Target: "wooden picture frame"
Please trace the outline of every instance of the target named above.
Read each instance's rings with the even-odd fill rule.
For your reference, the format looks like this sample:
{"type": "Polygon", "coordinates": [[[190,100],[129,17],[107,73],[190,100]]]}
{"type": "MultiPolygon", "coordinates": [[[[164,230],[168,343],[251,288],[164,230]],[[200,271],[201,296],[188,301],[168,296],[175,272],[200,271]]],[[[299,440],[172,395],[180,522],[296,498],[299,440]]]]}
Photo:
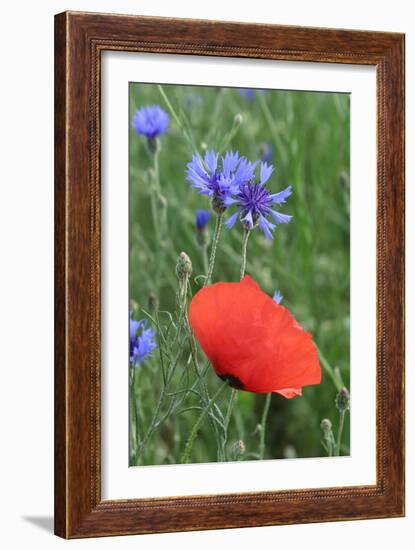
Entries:
{"type": "Polygon", "coordinates": [[[404,516],[404,34],[249,24],[88,13],[64,12],[55,17],[55,534],[65,538],[152,533],[404,516]],[[102,501],[101,492],[100,277],[101,254],[100,211],[100,53],[106,50],[167,53],[366,65],[375,65],[377,74],[377,393],[376,444],[377,480],[374,486],[338,487],[240,494],[102,501]]]}

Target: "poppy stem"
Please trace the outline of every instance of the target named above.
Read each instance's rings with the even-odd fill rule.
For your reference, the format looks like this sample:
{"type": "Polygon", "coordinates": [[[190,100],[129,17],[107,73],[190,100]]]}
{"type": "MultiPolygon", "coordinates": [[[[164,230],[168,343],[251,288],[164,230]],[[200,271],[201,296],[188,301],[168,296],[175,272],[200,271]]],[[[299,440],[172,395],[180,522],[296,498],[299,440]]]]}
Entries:
{"type": "Polygon", "coordinates": [[[210,283],[212,276],[215,263],[216,253],[219,239],[222,226],[223,214],[218,214],[216,218],[215,230],[212,241],[209,265],[205,281],[203,286],[207,286],[210,283]]]}
{"type": "Polygon", "coordinates": [[[271,400],[272,393],[268,393],[266,396],[263,410],[261,420],[260,440],[259,449],[259,455],[262,460],[264,458],[265,450],[265,444],[266,426],[271,400]]]}
{"type": "Polygon", "coordinates": [[[245,226],[244,230],[242,242],[242,261],[240,275],[240,280],[242,280],[245,274],[246,265],[247,247],[248,241],[250,234],[251,230],[245,226]]]}
{"type": "Polygon", "coordinates": [[[222,456],[226,458],[226,451],[225,447],[226,447],[228,433],[228,429],[233,410],[235,404],[237,391],[233,388],[232,388],[227,411],[225,418],[224,425],[224,432],[222,442],[222,456]]]}
{"type": "Polygon", "coordinates": [[[204,408],[201,414],[191,430],[190,434],[185,446],[180,462],[183,464],[188,464],[190,460],[192,450],[194,442],[196,438],[201,425],[207,415],[219,396],[228,385],[228,381],[226,380],[221,385],[216,392],[208,402],[204,408]]]}

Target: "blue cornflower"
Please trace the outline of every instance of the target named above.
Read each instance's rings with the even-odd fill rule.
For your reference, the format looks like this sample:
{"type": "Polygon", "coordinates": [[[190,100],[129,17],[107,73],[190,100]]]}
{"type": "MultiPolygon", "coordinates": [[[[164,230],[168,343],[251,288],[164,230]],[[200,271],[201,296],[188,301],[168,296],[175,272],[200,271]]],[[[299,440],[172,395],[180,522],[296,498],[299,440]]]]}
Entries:
{"type": "Polygon", "coordinates": [[[239,94],[243,97],[248,101],[254,101],[255,97],[255,93],[253,89],[247,88],[239,88],[238,90],[239,94]]]}
{"type": "Polygon", "coordinates": [[[196,228],[200,231],[204,230],[208,223],[210,218],[211,214],[209,210],[204,210],[198,209],[200,210],[196,210],[196,214],[195,218],[196,222],[196,228]]]}
{"type": "Polygon", "coordinates": [[[153,106],[142,107],[136,111],[133,117],[132,124],[137,133],[145,136],[151,140],[155,139],[158,136],[166,132],[169,124],[169,115],[158,105],[151,105],[153,106]]]}
{"type": "Polygon", "coordinates": [[[187,165],[186,173],[187,179],[199,193],[207,195],[212,199],[213,208],[220,213],[224,211],[226,207],[226,201],[233,196],[238,193],[241,185],[249,181],[254,176],[255,164],[250,162],[245,157],[240,157],[238,152],[227,151],[224,156],[219,157],[219,153],[216,153],[213,149],[205,153],[204,160],[197,153],[187,165]]]}
{"type": "Polygon", "coordinates": [[[143,360],[156,348],[155,335],[155,331],[147,326],[147,322],[144,320],[135,321],[130,316],[130,325],[129,329],[130,333],[130,349],[129,353],[130,359],[130,364],[135,367],[138,367],[143,360]]]}
{"type": "Polygon", "coordinates": [[[272,239],[272,232],[275,228],[277,224],[288,223],[292,218],[292,216],[280,213],[272,209],[273,204],[280,204],[285,203],[287,197],[291,195],[292,191],[291,185],[281,192],[272,195],[265,185],[273,171],[273,166],[262,162],[260,167],[259,182],[249,181],[241,185],[238,194],[234,197],[226,198],[225,205],[228,206],[235,204],[238,210],[224,224],[229,228],[233,227],[238,216],[245,227],[252,229],[258,225],[263,232],[266,238],[272,239]],[[273,223],[267,219],[270,216],[275,223],[273,223]]]}
{"type": "Polygon", "coordinates": [[[260,90],[256,89],[256,90],[249,88],[239,88],[238,90],[239,94],[247,100],[247,101],[252,102],[255,100],[255,93],[260,93],[258,94],[265,95],[267,91],[268,90],[260,90]]]}
{"type": "Polygon", "coordinates": [[[283,298],[279,290],[276,290],[273,295],[273,300],[278,304],[280,304],[283,298]]]}

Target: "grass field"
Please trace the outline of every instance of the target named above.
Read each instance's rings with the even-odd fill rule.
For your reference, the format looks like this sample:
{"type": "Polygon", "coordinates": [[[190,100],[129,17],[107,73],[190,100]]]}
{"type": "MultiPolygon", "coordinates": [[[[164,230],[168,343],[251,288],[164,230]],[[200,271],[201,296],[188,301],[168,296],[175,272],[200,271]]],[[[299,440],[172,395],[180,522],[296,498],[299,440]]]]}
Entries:
{"type": "MultiPolygon", "coordinates": [[[[323,418],[332,420],[334,440],[338,434],[340,416],[334,402],[339,388],[349,383],[349,95],[337,93],[278,91],[256,92],[249,96],[236,89],[141,84],[133,83],[130,87],[130,121],[140,107],[158,104],[170,115],[168,131],[160,137],[161,151],[156,155],[149,152],[146,138],[130,128],[130,298],[134,319],[145,319],[156,332],[157,348],[136,368],[130,368],[130,465],[187,462],[198,462],[328,456],[320,424],[323,418]],[[305,329],[311,332],[320,352],[323,375],[322,384],[304,388],[303,396],[287,399],[273,393],[265,424],[264,411],[266,395],[226,389],[199,422],[203,411],[202,384],[191,367],[191,344],[177,307],[179,285],[175,269],[178,254],[185,250],[193,263],[193,273],[188,282],[193,295],[204,281],[197,277],[206,273],[206,254],[196,239],[195,210],[210,208],[210,199],[197,193],[186,180],[185,169],[196,149],[202,154],[212,147],[221,152],[233,149],[253,160],[266,156],[276,169],[267,184],[274,193],[292,185],[293,193],[281,210],[294,216],[291,222],[277,227],[273,240],[267,240],[257,228],[250,236],[246,270],[271,297],[277,288],[284,297],[282,302],[305,329]],[[220,432],[221,419],[226,418],[231,394],[234,398],[225,437],[220,432]],[[192,430],[196,432],[189,457],[183,453],[192,430]]],[[[213,281],[238,281],[241,262],[241,230],[223,228],[218,246],[213,281]]],[[[197,356],[208,396],[215,394],[221,383],[198,347],[197,356]]],[[[339,454],[349,454],[349,419],[346,413],[339,454]]],[[[212,238],[215,220],[212,215],[207,229],[212,238]]]]}

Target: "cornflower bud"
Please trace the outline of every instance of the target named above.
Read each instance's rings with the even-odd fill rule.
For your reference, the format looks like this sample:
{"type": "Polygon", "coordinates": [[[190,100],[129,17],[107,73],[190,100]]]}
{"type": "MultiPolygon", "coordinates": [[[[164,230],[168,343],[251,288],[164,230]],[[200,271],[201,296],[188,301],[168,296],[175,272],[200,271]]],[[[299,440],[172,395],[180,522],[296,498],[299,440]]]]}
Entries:
{"type": "Polygon", "coordinates": [[[337,395],[335,400],[335,404],[337,408],[340,412],[349,410],[350,406],[350,393],[347,388],[343,387],[345,388],[340,389],[340,390],[337,395]]]}
{"type": "Polygon", "coordinates": [[[183,280],[186,278],[191,276],[192,272],[192,263],[189,257],[185,252],[181,252],[178,257],[176,265],[176,273],[179,280],[183,280]]]}

